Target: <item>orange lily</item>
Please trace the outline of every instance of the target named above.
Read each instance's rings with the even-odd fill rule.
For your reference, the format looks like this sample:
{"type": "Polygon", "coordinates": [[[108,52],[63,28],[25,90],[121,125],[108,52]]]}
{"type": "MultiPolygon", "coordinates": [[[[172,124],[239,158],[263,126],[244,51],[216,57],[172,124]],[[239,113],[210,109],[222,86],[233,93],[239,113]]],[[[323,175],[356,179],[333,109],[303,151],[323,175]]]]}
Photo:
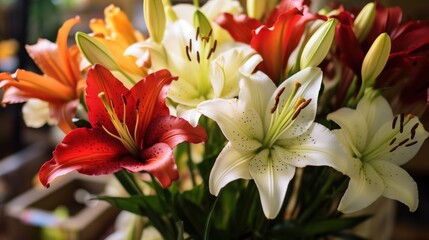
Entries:
{"type": "Polygon", "coordinates": [[[105,19],[91,19],[89,26],[93,32],[93,36],[111,51],[115,59],[121,68],[130,73],[140,76],[147,76],[147,69],[138,67],[136,63],[136,58],[132,56],[125,56],[124,53],[129,46],[137,42],[145,39],[142,33],[134,29],[126,14],[119,8],[112,4],[104,9],[105,19]]]}
{"type": "Polygon", "coordinates": [[[80,18],[76,17],[66,21],[58,31],[56,44],[44,39],[39,39],[37,43],[33,45],[27,45],[26,49],[29,55],[44,74],[40,75],[26,70],[18,69],[14,74],[6,73],[0,73],[0,88],[4,88],[3,104],[25,102],[33,97],[48,102],[51,116],[57,120],[57,124],[66,134],[76,127],[72,121],[79,103],[79,99],[85,87],[85,80],[79,70],[80,55],[76,46],[68,48],[67,42],[69,33],[71,29],[75,24],[80,22],[80,18]]]}

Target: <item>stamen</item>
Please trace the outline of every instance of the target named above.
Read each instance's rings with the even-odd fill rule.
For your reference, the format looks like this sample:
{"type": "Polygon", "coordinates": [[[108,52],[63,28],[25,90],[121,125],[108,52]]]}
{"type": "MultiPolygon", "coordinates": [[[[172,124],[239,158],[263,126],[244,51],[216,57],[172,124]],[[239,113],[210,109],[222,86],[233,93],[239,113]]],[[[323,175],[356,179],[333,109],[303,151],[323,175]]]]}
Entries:
{"type": "Polygon", "coordinates": [[[192,52],[192,39],[189,39],[189,51],[192,52]]]}
{"type": "Polygon", "coordinates": [[[397,120],[398,118],[398,116],[396,115],[392,122],[392,129],[395,129],[397,120]]]}
{"type": "Polygon", "coordinates": [[[405,147],[409,147],[416,144],[418,142],[416,141],[409,143],[405,145],[405,147]]]}
{"type": "Polygon", "coordinates": [[[207,36],[209,39],[211,37],[213,30],[212,28],[211,28],[207,36]]]}
{"type": "Polygon", "coordinates": [[[211,56],[213,52],[213,48],[211,49],[210,50],[208,56],[206,58],[208,61],[211,56]]]}
{"type": "Polygon", "coordinates": [[[189,61],[192,61],[189,53],[189,46],[186,46],[186,54],[189,61]]]}
{"type": "Polygon", "coordinates": [[[277,94],[275,98],[275,103],[271,110],[271,113],[274,113],[276,110],[277,109],[280,97],[284,91],[285,89],[285,87],[284,87],[280,89],[277,94]]]}
{"type": "Polygon", "coordinates": [[[200,63],[200,55],[198,50],[196,53],[197,58],[197,62],[200,63]]]}
{"type": "Polygon", "coordinates": [[[303,109],[310,103],[312,99],[308,99],[300,105],[297,110],[292,117],[292,120],[295,120],[297,118],[301,111],[303,109]]]}
{"type": "Polygon", "coordinates": [[[404,144],[409,141],[409,138],[408,138],[404,140],[399,143],[398,146],[402,146],[404,144]]]}
{"type": "Polygon", "coordinates": [[[198,26],[197,28],[195,38],[196,41],[198,41],[199,32],[200,30],[198,26]]]}
{"type": "Polygon", "coordinates": [[[216,50],[217,44],[217,39],[216,41],[215,39],[214,44],[212,48],[213,52],[217,51],[216,50]]]}
{"type": "Polygon", "coordinates": [[[404,113],[401,113],[400,118],[400,133],[403,133],[404,121],[405,116],[404,113]]]}
{"type": "Polygon", "coordinates": [[[393,145],[396,140],[396,138],[393,138],[390,143],[389,145],[393,145]]]}
{"type": "Polygon", "coordinates": [[[391,152],[395,151],[398,147],[399,146],[396,146],[389,151],[390,152],[391,152]]]}
{"type": "Polygon", "coordinates": [[[411,139],[414,139],[416,131],[415,131],[419,125],[419,123],[416,123],[411,129],[411,139]]]}
{"type": "Polygon", "coordinates": [[[127,105],[127,101],[124,95],[125,94],[121,94],[122,102],[123,100],[124,105],[127,105]]]}

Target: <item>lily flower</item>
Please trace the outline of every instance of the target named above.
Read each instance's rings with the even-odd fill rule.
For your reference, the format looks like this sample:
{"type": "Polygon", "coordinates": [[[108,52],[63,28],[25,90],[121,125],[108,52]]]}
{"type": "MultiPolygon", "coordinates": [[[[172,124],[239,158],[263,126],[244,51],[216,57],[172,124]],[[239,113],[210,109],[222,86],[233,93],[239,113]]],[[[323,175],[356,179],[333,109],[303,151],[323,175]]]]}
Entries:
{"type": "Polygon", "coordinates": [[[88,115],[92,128],[79,128],[70,132],[56,148],[53,154],[53,158],[44,164],[40,169],[39,176],[41,183],[46,187],[55,178],[75,170],[83,174],[91,175],[110,174],[125,169],[131,172],[138,172],[143,171],[151,174],[160,181],[163,187],[167,187],[179,177],[172,150],[176,145],[184,141],[195,143],[205,142],[207,135],[201,126],[193,127],[183,119],[171,116],[165,102],[167,91],[171,83],[176,77],[172,77],[167,70],[161,70],[151,74],[140,81],[129,90],[103,66],[97,64],[89,70],[87,80],[86,100],[88,107],[88,115]]]}
{"type": "Polygon", "coordinates": [[[79,100],[85,86],[85,80],[79,70],[80,56],[77,47],[68,48],[67,43],[70,30],[75,24],[80,22],[80,18],[76,17],[65,22],[58,32],[56,44],[44,39],[39,39],[35,45],[26,45],[27,51],[36,64],[45,75],[40,75],[29,71],[18,69],[14,74],[0,73],[0,87],[4,89],[3,104],[25,102],[31,99],[35,98],[49,103],[49,109],[51,117],[56,120],[58,125],[65,133],[69,132],[76,127],[71,120],[75,115],[79,100]]]}
{"type": "Polygon", "coordinates": [[[124,55],[125,50],[131,45],[137,42],[145,40],[145,38],[143,34],[134,28],[132,24],[124,12],[118,7],[112,4],[104,9],[105,19],[91,19],[89,26],[92,31],[92,36],[106,47],[112,53],[114,58],[120,67],[126,72],[134,75],[139,79],[147,75],[147,68],[144,66],[137,66],[134,56],[124,55]]]}
{"type": "Polygon", "coordinates": [[[342,172],[346,171],[347,163],[344,159],[346,156],[344,151],[334,135],[326,127],[314,122],[317,106],[317,101],[322,79],[322,73],[319,68],[312,67],[304,69],[293,75],[276,88],[275,84],[263,72],[258,72],[243,81],[238,99],[217,99],[204,102],[198,106],[198,111],[217,122],[223,133],[229,141],[219,155],[212,169],[209,180],[209,189],[212,194],[218,195],[221,188],[230,182],[237,179],[254,179],[259,192],[262,205],[265,216],[271,219],[277,216],[282,206],[289,182],[294,177],[296,167],[304,167],[308,165],[319,166],[330,166],[342,172]]]}
{"type": "Polygon", "coordinates": [[[358,104],[356,109],[342,108],[328,115],[328,118],[338,124],[342,128],[333,131],[345,148],[352,161],[350,170],[347,174],[351,178],[347,189],[339,205],[338,210],[347,213],[355,212],[368,206],[382,196],[399,201],[407,205],[411,211],[416,211],[418,204],[418,198],[417,185],[409,174],[399,166],[406,163],[413,158],[429,134],[417,117],[402,114],[394,116],[388,103],[378,92],[367,90],[364,96],[358,104]]]}
{"type": "Polygon", "coordinates": [[[155,71],[166,68],[179,77],[178,81],[173,82],[171,87],[168,93],[168,97],[177,104],[177,114],[191,122],[195,127],[200,117],[200,113],[196,110],[197,105],[203,101],[218,98],[231,98],[238,95],[239,81],[241,77],[241,73],[250,75],[261,60],[259,55],[248,45],[244,44],[237,44],[233,46],[229,44],[220,44],[217,40],[214,32],[210,31],[206,34],[202,34],[199,28],[195,28],[186,21],[180,19],[175,22],[167,26],[163,41],[161,47],[157,47],[148,42],[137,43],[128,49],[127,53],[141,58],[145,58],[148,47],[150,51],[152,65],[151,69],[155,71]]]}

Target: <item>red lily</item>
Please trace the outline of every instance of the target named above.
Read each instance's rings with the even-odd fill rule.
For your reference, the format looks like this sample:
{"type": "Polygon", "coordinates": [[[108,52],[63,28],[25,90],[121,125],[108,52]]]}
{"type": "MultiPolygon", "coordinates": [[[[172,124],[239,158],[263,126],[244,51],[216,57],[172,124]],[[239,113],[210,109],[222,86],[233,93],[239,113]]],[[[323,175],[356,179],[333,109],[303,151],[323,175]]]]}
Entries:
{"type": "Polygon", "coordinates": [[[247,43],[260,54],[263,60],[257,68],[265,73],[277,84],[284,80],[287,77],[285,72],[289,58],[292,52],[298,45],[305,30],[305,23],[316,18],[316,15],[310,14],[306,5],[308,1],[300,0],[282,0],[266,19],[265,24],[256,19],[250,18],[244,15],[232,16],[231,14],[225,13],[219,16],[216,21],[220,26],[227,30],[236,41],[247,43]]]}
{"type": "Polygon", "coordinates": [[[53,154],[53,158],[42,166],[39,173],[40,182],[47,187],[54,178],[75,170],[83,174],[91,175],[110,174],[125,169],[131,172],[145,171],[150,173],[159,180],[163,187],[167,187],[179,177],[172,150],[177,144],[186,141],[193,143],[206,142],[207,136],[202,126],[193,127],[183,119],[171,116],[165,102],[167,91],[172,81],[178,77],[172,77],[167,70],[160,70],[149,75],[140,81],[129,90],[105,68],[100,65],[96,65],[89,70],[87,80],[86,100],[88,107],[88,115],[92,128],[79,128],[70,132],[56,148],[53,154]]]}
{"type": "Polygon", "coordinates": [[[76,127],[72,121],[79,103],[79,98],[85,86],[85,82],[79,70],[80,56],[78,50],[75,46],[69,49],[67,45],[68,37],[70,29],[81,20],[77,17],[65,22],[58,32],[56,44],[44,39],[40,39],[35,45],[31,45],[26,46],[27,52],[44,74],[43,76],[35,73],[19,69],[14,74],[4,73],[0,73],[0,88],[4,88],[3,104],[8,103],[17,103],[24,102],[32,98],[36,98],[48,102],[51,116],[58,121],[58,126],[66,133],[76,127]]]}
{"type": "Polygon", "coordinates": [[[421,115],[425,108],[427,97],[427,93],[429,86],[428,75],[426,69],[429,68],[429,37],[427,33],[429,32],[429,21],[410,21],[404,24],[402,23],[403,17],[401,9],[397,7],[387,8],[377,3],[374,24],[367,38],[360,44],[354,34],[352,29],[353,21],[353,14],[340,7],[340,14],[336,17],[340,20],[341,24],[337,26],[336,38],[337,46],[336,53],[342,63],[347,67],[342,70],[343,75],[338,91],[336,107],[339,107],[343,101],[346,91],[352,82],[353,74],[359,76],[363,59],[365,55],[372,43],[378,35],[384,32],[388,33],[392,42],[392,49],[387,63],[383,71],[376,80],[376,87],[381,88],[391,88],[390,95],[386,90],[385,94],[395,106],[397,112],[412,112],[416,114],[421,115]],[[412,109],[404,109],[405,106],[412,106],[412,109]]]}

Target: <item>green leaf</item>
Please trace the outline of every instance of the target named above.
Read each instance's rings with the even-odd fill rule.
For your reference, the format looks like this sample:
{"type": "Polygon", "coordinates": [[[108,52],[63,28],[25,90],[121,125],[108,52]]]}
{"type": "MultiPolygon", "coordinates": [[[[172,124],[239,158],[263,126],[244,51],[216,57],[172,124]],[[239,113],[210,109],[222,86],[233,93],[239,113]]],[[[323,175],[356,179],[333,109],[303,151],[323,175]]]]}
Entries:
{"type": "Polygon", "coordinates": [[[155,212],[160,215],[167,213],[162,209],[158,200],[156,196],[149,196],[135,195],[128,197],[119,197],[101,196],[96,199],[106,201],[115,206],[123,210],[125,210],[141,216],[148,216],[148,210],[155,212]]]}

